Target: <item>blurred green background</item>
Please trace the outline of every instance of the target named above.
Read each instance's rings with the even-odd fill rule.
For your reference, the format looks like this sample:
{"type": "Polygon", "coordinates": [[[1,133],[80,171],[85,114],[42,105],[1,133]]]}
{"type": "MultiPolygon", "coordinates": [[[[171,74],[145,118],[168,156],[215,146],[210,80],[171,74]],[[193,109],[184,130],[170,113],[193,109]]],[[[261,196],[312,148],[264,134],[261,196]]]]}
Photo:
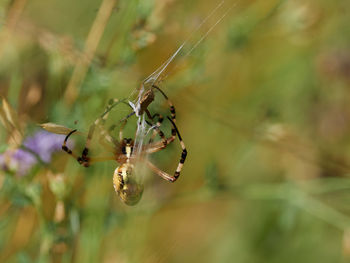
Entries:
{"type": "MultiPolygon", "coordinates": [[[[0,5],[0,93],[13,109],[12,116],[18,116],[18,124],[13,127],[5,124],[10,115],[3,114],[0,136],[2,154],[20,147],[25,139],[36,134],[40,129],[38,123],[52,122],[87,133],[90,124],[103,112],[109,98],[130,98],[145,78],[160,66],[188,38],[183,51],[174,61],[173,68],[160,85],[175,105],[177,112],[177,124],[188,150],[188,156],[179,180],[173,185],[145,169],[142,179],[145,189],[142,199],[136,206],[127,207],[114,192],[112,181],[113,171],[119,165],[114,162],[102,162],[85,169],[61,150],[56,152],[49,163],[38,163],[24,175],[18,175],[16,169],[0,170],[0,262],[279,262],[348,262],[350,258],[350,109],[350,1],[302,0],[227,1],[197,30],[202,21],[216,8],[219,2],[200,0],[95,1],[91,0],[1,0],[0,5]],[[210,29],[229,10],[216,28],[210,29]],[[196,46],[209,30],[208,36],[196,46]],[[189,55],[183,55],[194,47],[189,55]]],[[[172,174],[179,161],[181,150],[177,140],[165,150],[148,157],[159,167],[172,174]]],[[[152,111],[168,114],[167,103],[157,94],[152,111]]],[[[109,119],[114,122],[131,111],[126,107],[121,107],[109,119]]],[[[74,136],[75,151],[82,151],[85,140],[84,136],[74,136]]],[[[132,138],[137,119],[131,118],[126,133],[132,138]]],[[[170,123],[164,123],[164,130],[169,136],[170,123]]],[[[90,152],[104,151],[94,144],[90,152]]],[[[3,99],[1,106],[5,110],[6,104],[3,99]]]]}

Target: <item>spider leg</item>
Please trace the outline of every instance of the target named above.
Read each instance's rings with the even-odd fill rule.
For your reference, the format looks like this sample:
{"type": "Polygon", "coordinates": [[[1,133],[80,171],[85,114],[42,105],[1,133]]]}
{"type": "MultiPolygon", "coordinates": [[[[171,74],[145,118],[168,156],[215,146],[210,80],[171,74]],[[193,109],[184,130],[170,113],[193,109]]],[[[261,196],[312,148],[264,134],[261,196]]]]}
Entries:
{"type": "MultiPolygon", "coordinates": [[[[173,127],[171,131],[171,137],[166,138],[161,136],[162,140],[158,142],[154,142],[153,144],[153,139],[155,135],[153,134],[150,140],[148,145],[146,147],[145,152],[148,153],[152,153],[157,152],[163,149],[169,144],[175,140],[176,136],[176,130],[173,121],[173,127]]],[[[159,131],[164,135],[159,128],[162,122],[163,122],[163,117],[159,114],[157,113],[153,115],[153,119],[155,116],[159,116],[158,123],[157,121],[157,126],[153,129],[155,129],[154,132],[156,135],[158,130],[159,131]]],[[[150,125],[151,125],[148,121],[147,123],[150,125]]],[[[171,121],[169,118],[169,117],[167,118],[171,121]]]]}
{"type": "MultiPolygon", "coordinates": [[[[164,149],[164,143],[161,141],[157,141],[159,142],[156,142],[146,145],[145,150],[144,148],[146,154],[154,153],[164,149]]],[[[167,145],[174,141],[175,137],[170,137],[166,139],[167,141],[167,145]]]]}
{"type": "Polygon", "coordinates": [[[178,178],[182,169],[182,168],[187,156],[187,150],[180,134],[173,120],[171,119],[167,116],[167,117],[171,123],[172,123],[178,137],[180,141],[180,143],[182,150],[181,157],[179,163],[175,172],[174,175],[175,180],[174,181],[178,178]]]}
{"type": "MultiPolygon", "coordinates": [[[[128,103],[128,106],[132,108],[133,111],[130,113],[125,117],[121,120],[118,122],[120,123],[125,121],[132,116],[136,114],[136,113],[130,105],[128,103]]],[[[117,126],[115,125],[113,125],[109,128],[112,130],[117,126]]]]}
{"type": "Polygon", "coordinates": [[[152,87],[158,90],[163,96],[166,100],[170,108],[171,118],[175,123],[176,121],[176,113],[175,108],[173,104],[169,99],[167,95],[157,86],[153,84],[152,87]]]}
{"type": "Polygon", "coordinates": [[[86,156],[84,157],[82,156],[80,157],[76,154],[70,149],[66,146],[68,138],[74,133],[78,130],[73,130],[66,136],[64,141],[62,145],[62,149],[70,155],[80,163],[78,164],[84,165],[82,166],[88,167],[90,164],[103,161],[110,160],[115,160],[114,156],[99,157],[95,157],[91,158],[86,156]]]}
{"type": "MultiPolygon", "coordinates": [[[[150,115],[147,109],[146,108],[146,112],[149,118],[153,121],[153,119],[157,116],[158,116],[158,120],[155,127],[154,126],[154,131],[148,143],[152,143],[157,133],[158,133],[162,140],[163,144],[162,148],[166,147],[168,143],[168,139],[165,138],[164,134],[160,129],[160,127],[163,121],[163,116],[157,113],[150,117],[150,115]]],[[[169,99],[167,95],[157,86],[152,84],[152,88],[157,89],[163,96],[166,100],[169,105],[170,109],[171,116],[172,122],[176,123],[176,113],[175,108],[173,104],[169,99]]],[[[171,131],[171,133],[173,138],[172,142],[174,140],[176,135],[176,130],[174,126],[171,131]]]]}
{"type": "Polygon", "coordinates": [[[68,148],[66,144],[68,139],[70,136],[71,135],[78,130],[76,130],[76,129],[72,131],[66,136],[62,145],[62,150],[66,152],[74,158],[78,160],[78,156],[74,153],[73,153],[71,149],[68,148]]]}
{"type": "MultiPolygon", "coordinates": [[[[164,148],[166,147],[168,143],[168,139],[166,138],[164,134],[160,129],[161,122],[158,120],[156,125],[152,125],[152,123],[151,123],[146,120],[146,123],[152,127],[153,127],[154,131],[154,132],[151,137],[149,143],[152,143],[155,136],[157,133],[161,138],[161,143],[163,144],[162,147],[164,148]]],[[[176,138],[175,137],[175,130],[172,130],[172,137],[176,138]]],[[[161,117],[161,121],[163,121],[163,118],[160,114],[159,120],[161,117]]]]}
{"type": "Polygon", "coordinates": [[[146,160],[146,163],[149,168],[158,175],[164,179],[170,182],[172,182],[176,181],[177,177],[176,179],[175,176],[172,176],[165,172],[161,170],[152,163],[150,161],[146,160]]]}
{"type": "MultiPolygon", "coordinates": [[[[160,127],[163,121],[163,116],[157,113],[152,116],[152,120],[157,116],[158,116],[158,120],[156,124],[156,126],[154,126],[154,131],[149,141],[148,149],[153,148],[158,148],[156,149],[151,149],[150,152],[155,152],[165,148],[165,147],[175,139],[176,135],[176,130],[174,125],[171,131],[171,137],[167,138],[165,137],[163,132],[160,129],[160,127]],[[152,144],[155,136],[157,135],[158,133],[162,140],[161,141],[161,142],[152,144]]],[[[152,124],[147,121],[146,121],[148,125],[153,126],[152,124]]]]}
{"type": "MultiPolygon", "coordinates": [[[[130,107],[133,111],[130,113],[125,117],[119,121],[119,124],[122,123],[119,131],[119,138],[121,142],[124,139],[123,134],[123,130],[126,124],[127,124],[127,120],[134,115],[135,115],[135,112],[131,106],[131,105],[125,102],[122,102],[125,104],[130,107]]],[[[114,124],[109,127],[109,132],[111,132],[116,128],[118,124],[114,124]]]]}
{"type": "MultiPolygon", "coordinates": [[[[126,126],[128,118],[134,115],[135,112],[132,113],[134,114],[131,114],[127,115],[124,119],[120,120],[120,123],[122,123],[120,128],[119,131],[119,140],[122,141],[123,141],[124,138],[123,133],[124,127],[126,126]]],[[[113,130],[116,126],[117,125],[113,125],[113,127],[109,128],[113,130]]]]}
{"type": "MultiPolygon", "coordinates": [[[[152,121],[156,116],[158,117],[158,121],[157,121],[156,125],[158,128],[159,130],[160,128],[160,127],[163,121],[163,116],[157,113],[155,114],[151,117],[152,121]]],[[[153,133],[150,139],[149,140],[149,144],[153,142],[155,137],[157,134],[157,130],[155,129],[154,128],[153,133]]]]}
{"type": "MultiPolygon", "coordinates": [[[[90,126],[87,138],[84,149],[83,149],[81,157],[74,153],[66,146],[66,143],[68,139],[76,130],[71,131],[66,137],[61,148],[65,151],[78,161],[81,164],[87,167],[93,160],[90,158],[88,156],[89,149],[91,142],[96,126],[97,126],[101,129],[101,133],[100,137],[99,142],[105,146],[108,144],[104,143],[102,139],[103,137],[108,141],[114,144],[114,145],[118,145],[118,141],[117,143],[114,138],[104,129],[103,125],[108,117],[108,113],[116,106],[120,103],[125,103],[124,101],[120,101],[117,99],[111,99],[105,111],[101,114],[99,118],[96,119],[94,123],[90,126]]],[[[114,148],[109,146],[108,145],[108,149],[113,151],[114,153],[114,148]]],[[[107,157],[108,160],[111,157],[107,157]]]]}
{"type": "MultiPolygon", "coordinates": [[[[181,157],[179,163],[175,172],[173,176],[172,176],[167,173],[162,171],[151,163],[147,161],[147,165],[155,172],[160,176],[166,180],[173,182],[177,180],[179,176],[186,158],[187,156],[187,151],[185,145],[179,132],[175,124],[171,119],[171,118],[167,117],[172,124],[174,128],[173,129],[177,135],[180,141],[180,143],[182,150],[181,157]]],[[[160,144],[162,142],[158,142],[148,146],[146,150],[145,149],[146,153],[153,153],[161,150],[165,148],[165,147],[160,144]]],[[[169,137],[167,140],[168,143],[171,143],[174,139],[174,137],[169,137]]]]}
{"type": "Polygon", "coordinates": [[[82,154],[82,158],[86,160],[91,142],[96,126],[98,126],[101,130],[99,141],[102,145],[106,147],[106,145],[108,149],[113,152],[114,148],[103,142],[103,138],[104,138],[110,143],[111,143],[116,146],[119,145],[118,143],[109,133],[104,127],[103,125],[106,121],[108,117],[110,111],[116,106],[121,103],[123,103],[127,104],[124,100],[112,99],[111,99],[108,104],[104,112],[96,119],[94,123],[90,126],[86,142],[85,147],[82,154]]]}

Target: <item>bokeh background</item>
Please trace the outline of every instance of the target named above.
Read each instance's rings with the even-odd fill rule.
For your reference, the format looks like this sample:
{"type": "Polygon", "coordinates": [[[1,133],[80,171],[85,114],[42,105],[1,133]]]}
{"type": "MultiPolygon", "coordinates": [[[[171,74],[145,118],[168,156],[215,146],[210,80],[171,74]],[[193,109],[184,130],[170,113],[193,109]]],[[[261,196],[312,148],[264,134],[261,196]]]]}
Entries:
{"type": "MultiPolygon", "coordinates": [[[[1,96],[0,161],[0,262],[316,262],[348,262],[350,258],[350,128],[349,124],[350,74],[350,2],[346,0],[331,1],[321,0],[284,0],[228,1],[224,3],[202,0],[146,0],[142,1],[90,0],[2,0],[0,4],[0,92],[1,96]],[[188,149],[188,156],[179,180],[172,185],[146,170],[137,175],[144,184],[145,190],[141,202],[133,207],[126,206],[113,191],[112,178],[117,162],[102,162],[85,169],[60,149],[64,136],[46,132],[37,124],[51,122],[78,130],[84,135],[93,121],[103,112],[110,98],[132,98],[144,79],[159,67],[187,39],[185,46],[159,84],[176,106],[177,124],[188,149]]],[[[165,150],[148,157],[159,167],[172,174],[182,152],[176,141],[165,150]]],[[[150,111],[169,115],[166,102],[157,94],[150,111]]],[[[84,148],[85,136],[75,135],[69,143],[76,152],[84,148]]],[[[108,121],[115,122],[130,112],[129,107],[120,107],[112,113],[108,121]]],[[[132,138],[137,121],[132,117],[126,128],[126,135],[132,138]]],[[[104,148],[93,142],[91,154],[103,152],[104,148]]],[[[166,121],[161,127],[169,135],[170,125],[166,121]]]]}

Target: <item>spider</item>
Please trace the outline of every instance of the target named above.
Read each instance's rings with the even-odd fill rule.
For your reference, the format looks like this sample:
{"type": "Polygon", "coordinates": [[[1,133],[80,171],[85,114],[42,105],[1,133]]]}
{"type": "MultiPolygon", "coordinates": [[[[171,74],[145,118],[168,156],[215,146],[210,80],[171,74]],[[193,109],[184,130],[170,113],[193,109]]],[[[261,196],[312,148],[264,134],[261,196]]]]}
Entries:
{"type": "MultiPolygon", "coordinates": [[[[67,141],[72,134],[78,130],[73,130],[66,136],[62,145],[62,149],[74,158],[83,166],[88,167],[93,163],[110,160],[117,161],[120,165],[114,170],[113,181],[114,188],[117,194],[124,203],[128,205],[135,205],[141,198],[143,191],[143,185],[137,183],[134,177],[133,172],[136,163],[139,157],[133,156],[133,150],[138,147],[132,138],[125,138],[123,135],[123,129],[127,122],[127,119],[136,112],[133,112],[120,121],[122,124],[119,131],[119,141],[112,137],[109,132],[105,130],[103,125],[106,120],[111,109],[121,102],[127,104],[126,102],[116,99],[111,100],[104,113],[99,117],[95,121],[90,127],[84,148],[80,157],[67,147],[67,141]],[[99,157],[88,157],[90,145],[96,125],[101,129],[101,132],[100,143],[104,145],[114,155],[99,157]],[[111,145],[101,139],[104,138],[113,145],[111,145]]],[[[150,169],[164,179],[170,182],[174,182],[178,179],[187,155],[187,151],[179,131],[175,123],[175,108],[164,92],[157,87],[155,85],[154,88],[159,90],[167,101],[170,107],[171,117],[166,117],[172,123],[171,136],[166,138],[160,128],[163,121],[163,116],[157,113],[152,116],[147,109],[148,105],[153,101],[154,97],[153,91],[145,93],[142,99],[141,106],[142,112],[145,112],[151,121],[147,121],[147,124],[151,126],[155,131],[147,144],[141,146],[141,155],[153,153],[160,151],[164,149],[178,137],[182,150],[181,157],[174,175],[171,175],[161,170],[148,160],[142,159],[150,169]],[[157,133],[162,140],[155,142],[153,141],[157,133]],[[153,122],[156,117],[158,118],[155,126],[153,122]]]]}

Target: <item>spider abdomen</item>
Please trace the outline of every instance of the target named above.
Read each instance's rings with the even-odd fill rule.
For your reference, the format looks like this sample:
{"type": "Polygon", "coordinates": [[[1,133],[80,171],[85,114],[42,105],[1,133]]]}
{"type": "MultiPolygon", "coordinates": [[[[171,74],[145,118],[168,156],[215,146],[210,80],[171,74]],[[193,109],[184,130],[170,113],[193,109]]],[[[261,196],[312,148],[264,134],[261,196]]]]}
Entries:
{"type": "Polygon", "coordinates": [[[116,168],[114,174],[113,179],[113,183],[115,190],[117,194],[124,203],[128,205],[134,205],[138,203],[141,198],[143,191],[143,187],[141,184],[137,183],[132,174],[133,169],[133,165],[129,163],[125,163],[120,166],[116,168]]]}

